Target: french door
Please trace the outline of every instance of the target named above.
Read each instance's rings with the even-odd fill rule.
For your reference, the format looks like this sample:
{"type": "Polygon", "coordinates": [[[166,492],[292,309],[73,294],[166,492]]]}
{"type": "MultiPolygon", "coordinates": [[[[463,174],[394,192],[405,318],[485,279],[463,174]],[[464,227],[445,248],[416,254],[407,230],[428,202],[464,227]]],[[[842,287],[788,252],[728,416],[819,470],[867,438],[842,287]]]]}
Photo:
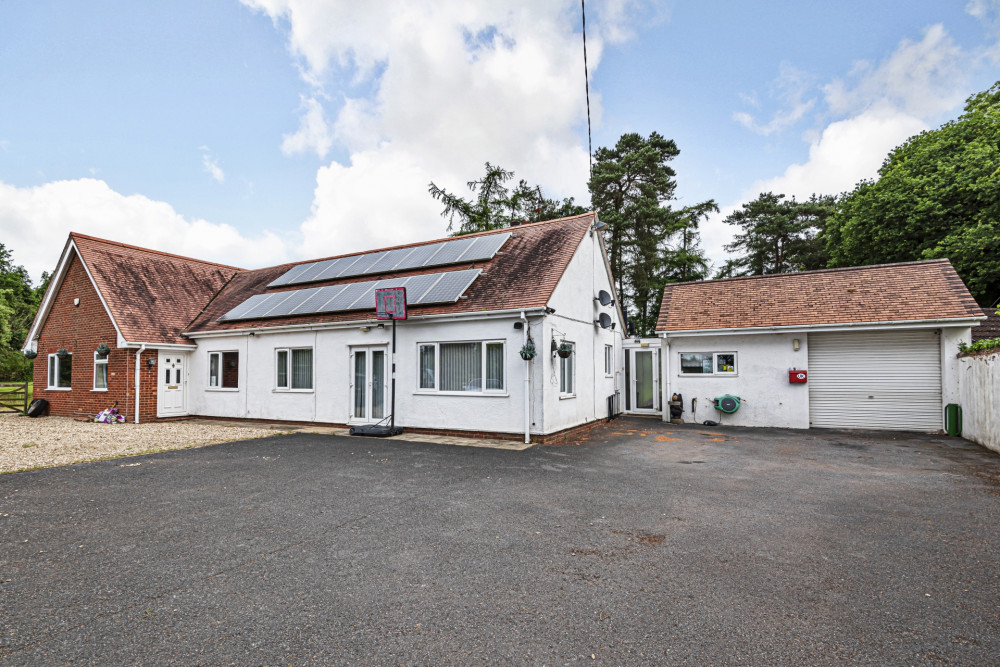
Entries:
{"type": "Polygon", "coordinates": [[[380,421],[388,416],[387,400],[388,386],[388,367],[389,363],[387,350],[385,346],[352,347],[350,366],[350,394],[351,408],[350,419],[351,423],[372,423],[380,421]]]}

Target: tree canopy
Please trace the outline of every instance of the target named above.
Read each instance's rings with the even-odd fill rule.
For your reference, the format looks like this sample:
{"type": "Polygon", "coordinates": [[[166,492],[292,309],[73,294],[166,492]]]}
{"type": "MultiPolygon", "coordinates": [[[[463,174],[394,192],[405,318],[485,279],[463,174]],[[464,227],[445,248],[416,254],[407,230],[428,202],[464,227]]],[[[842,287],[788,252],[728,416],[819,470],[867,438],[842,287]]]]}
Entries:
{"type": "Polygon", "coordinates": [[[725,246],[726,252],[739,254],[727,260],[717,273],[716,277],[771,274],[824,268],[828,260],[826,249],[821,235],[830,216],[834,213],[836,203],[834,197],[814,195],[806,202],[797,202],[794,197],[786,200],[785,195],[765,192],[725,218],[724,222],[740,229],[733,241],[725,246]]]}
{"type": "Polygon", "coordinates": [[[987,90],[968,98],[963,115],[939,128],[912,137],[889,154],[874,181],[863,181],[840,201],[837,212],[830,220],[824,237],[832,266],[849,266],[948,257],[977,300],[987,306],[1000,299],[1000,117],[1000,81],[987,90]]]}
{"type": "Polygon", "coordinates": [[[524,222],[535,222],[584,213],[587,209],[574,203],[573,198],[566,198],[560,201],[544,197],[540,186],[531,186],[523,179],[512,189],[506,184],[514,178],[514,172],[506,170],[499,166],[486,162],[484,176],[480,179],[467,182],[467,186],[476,196],[474,200],[469,200],[441,188],[431,181],[428,190],[432,197],[445,205],[441,215],[449,220],[448,231],[452,231],[456,217],[460,223],[456,235],[499,229],[524,222]]]}
{"type": "Polygon", "coordinates": [[[668,163],[680,153],[674,142],[653,131],[647,139],[636,133],[624,134],[613,148],[598,148],[594,155],[594,165],[589,187],[594,207],[608,227],[606,231],[611,267],[617,283],[616,288],[624,310],[631,313],[638,334],[647,335],[654,330],[664,286],[667,282],[702,277],[708,265],[698,246],[697,224],[710,210],[718,210],[713,200],[680,210],[673,210],[668,203],[675,199],[676,173],[668,163]]]}
{"type": "Polygon", "coordinates": [[[32,364],[20,351],[27,337],[39,304],[49,280],[48,274],[43,274],[42,284],[37,288],[32,287],[29,274],[22,266],[14,265],[11,251],[0,242],[0,381],[20,381],[29,380],[31,376],[32,364]]]}

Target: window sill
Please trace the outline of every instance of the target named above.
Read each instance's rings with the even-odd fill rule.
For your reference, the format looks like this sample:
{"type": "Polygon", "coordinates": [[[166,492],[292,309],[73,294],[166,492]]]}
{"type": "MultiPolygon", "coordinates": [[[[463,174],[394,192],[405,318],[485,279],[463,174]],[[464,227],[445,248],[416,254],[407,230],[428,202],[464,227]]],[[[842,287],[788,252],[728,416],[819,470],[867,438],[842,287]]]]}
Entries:
{"type": "Polygon", "coordinates": [[[574,393],[575,394],[560,394],[559,399],[560,400],[570,399],[574,399],[578,396],[574,393]]]}
{"type": "Polygon", "coordinates": [[[95,388],[90,391],[92,392],[101,393],[105,393],[109,390],[106,388],[95,388]]]}
{"type": "Polygon", "coordinates": [[[691,378],[727,378],[738,377],[739,373],[685,373],[679,373],[676,377],[691,378]]]}
{"type": "Polygon", "coordinates": [[[64,387],[46,387],[46,391],[70,391],[73,389],[70,387],[66,388],[64,387]]]}
{"type": "Polygon", "coordinates": [[[509,393],[502,391],[481,392],[449,391],[417,391],[412,394],[420,396],[454,396],[477,397],[509,397],[509,393]]]}
{"type": "Polygon", "coordinates": [[[274,389],[271,393],[282,394],[309,394],[315,391],[312,389],[274,389]]]}
{"type": "Polygon", "coordinates": [[[234,388],[218,387],[207,387],[203,390],[210,392],[239,392],[239,387],[234,388]]]}

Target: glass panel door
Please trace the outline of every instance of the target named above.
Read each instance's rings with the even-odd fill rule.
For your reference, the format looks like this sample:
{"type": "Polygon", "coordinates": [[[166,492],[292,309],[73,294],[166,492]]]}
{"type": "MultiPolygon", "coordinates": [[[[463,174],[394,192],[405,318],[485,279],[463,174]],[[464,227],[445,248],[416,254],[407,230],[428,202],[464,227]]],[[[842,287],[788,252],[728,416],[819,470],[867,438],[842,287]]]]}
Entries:
{"type": "Polygon", "coordinates": [[[657,350],[649,349],[633,349],[629,350],[627,367],[631,372],[629,391],[629,396],[632,412],[641,413],[652,413],[657,411],[658,400],[657,394],[659,389],[658,358],[657,350]]]}
{"type": "Polygon", "coordinates": [[[351,422],[378,422],[388,415],[386,404],[388,354],[385,348],[353,348],[351,360],[351,393],[352,399],[351,422]]]}

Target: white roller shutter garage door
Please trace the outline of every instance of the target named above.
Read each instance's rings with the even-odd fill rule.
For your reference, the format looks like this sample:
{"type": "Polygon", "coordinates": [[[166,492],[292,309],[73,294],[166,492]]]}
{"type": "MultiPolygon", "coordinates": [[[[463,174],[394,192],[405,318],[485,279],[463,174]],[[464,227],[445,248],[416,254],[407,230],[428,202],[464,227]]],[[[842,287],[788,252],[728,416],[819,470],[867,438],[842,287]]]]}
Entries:
{"type": "Polygon", "coordinates": [[[942,391],[940,342],[938,332],[924,331],[826,333],[808,335],[808,373],[810,425],[816,427],[876,429],[929,432],[942,429],[942,391]]]}

